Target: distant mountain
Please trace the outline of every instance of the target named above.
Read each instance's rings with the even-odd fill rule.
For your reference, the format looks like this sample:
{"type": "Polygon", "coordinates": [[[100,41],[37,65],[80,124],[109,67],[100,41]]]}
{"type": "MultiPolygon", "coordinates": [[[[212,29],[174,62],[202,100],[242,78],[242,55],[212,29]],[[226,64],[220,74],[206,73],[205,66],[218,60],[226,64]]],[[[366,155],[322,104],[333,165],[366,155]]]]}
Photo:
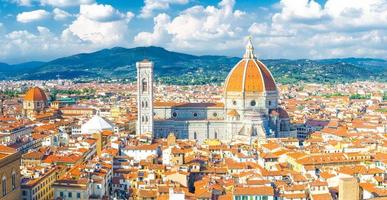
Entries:
{"type": "MultiPolygon", "coordinates": [[[[135,63],[144,59],[148,59],[155,62],[155,77],[165,83],[182,84],[192,84],[219,83],[223,81],[233,66],[241,59],[236,57],[216,56],[197,56],[169,51],[159,47],[150,46],[150,47],[125,48],[117,47],[109,49],[105,49],[91,53],[84,53],[56,59],[49,62],[29,62],[16,65],[9,65],[5,63],[0,63],[0,79],[11,79],[15,80],[26,79],[55,79],[58,75],[62,78],[68,79],[79,78],[84,78],[93,79],[98,77],[103,79],[118,78],[126,78],[131,80],[135,80],[136,72],[135,63]]],[[[344,82],[358,80],[373,80],[386,81],[387,73],[387,61],[382,59],[360,58],[344,58],[340,59],[310,60],[306,59],[295,60],[279,59],[262,60],[270,69],[278,82],[291,83],[300,81],[311,82],[344,82]]]]}

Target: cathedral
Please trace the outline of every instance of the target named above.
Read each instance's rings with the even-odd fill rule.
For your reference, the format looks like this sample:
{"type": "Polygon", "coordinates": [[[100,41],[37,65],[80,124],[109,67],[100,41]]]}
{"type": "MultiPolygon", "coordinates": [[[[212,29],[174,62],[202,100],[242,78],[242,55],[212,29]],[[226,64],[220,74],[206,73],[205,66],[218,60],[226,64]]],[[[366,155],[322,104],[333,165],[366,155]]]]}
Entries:
{"type": "Polygon", "coordinates": [[[155,138],[165,138],[171,133],[175,134],[176,138],[196,140],[201,143],[208,139],[217,139],[224,142],[233,142],[235,141],[248,143],[255,139],[274,137],[289,137],[290,125],[288,113],[278,105],[279,93],[274,79],[271,73],[265,65],[255,57],[252,41],[248,40],[243,58],[232,68],[224,83],[224,91],[223,102],[203,103],[186,103],[154,102],[153,97],[153,62],[146,60],[136,63],[137,71],[137,104],[138,110],[137,133],[152,133],[155,138]]]}

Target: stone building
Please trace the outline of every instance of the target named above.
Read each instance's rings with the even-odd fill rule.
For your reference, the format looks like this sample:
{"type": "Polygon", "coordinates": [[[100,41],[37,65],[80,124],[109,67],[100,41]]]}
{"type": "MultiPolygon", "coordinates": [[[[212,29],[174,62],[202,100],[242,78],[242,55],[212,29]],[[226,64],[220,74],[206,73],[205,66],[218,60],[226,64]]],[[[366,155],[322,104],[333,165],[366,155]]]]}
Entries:
{"type": "Polygon", "coordinates": [[[152,132],[155,138],[166,138],[170,132],[175,134],[177,138],[183,138],[192,139],[202,142],[207,139],[218,139],[225,142],[237,141],[249,143],[253,139],[272,137],[288,137],[290,130],[289,117],[285,110],[278,105],[279,93],[274,78],[266,66],[256,58],[251,40],[249,40],[244,56],[233,68],[227,77],[224,84],[224,93],[223,102],[199,103],[153,102],[153,63],[149,61],[137,62],[137,94],[138,114],[137,133],[140,134],[147,132],[152,132]]]}

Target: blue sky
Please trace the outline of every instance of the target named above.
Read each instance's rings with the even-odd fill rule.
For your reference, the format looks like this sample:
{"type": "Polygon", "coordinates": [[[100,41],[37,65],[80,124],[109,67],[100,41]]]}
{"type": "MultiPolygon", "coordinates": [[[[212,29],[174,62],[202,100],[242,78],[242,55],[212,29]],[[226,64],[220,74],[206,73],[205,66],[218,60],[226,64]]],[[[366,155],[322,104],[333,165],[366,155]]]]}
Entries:
{"type": "Polygon", "coordinates": [[[200,55],[209,54],[241,56],[247,36],[252,35],[257,56],[261,58],[309,58],[314,59],[344,57],[364,57],[387,58],[387,0],[218,0],[60,0],[0,0],[0,62],[18,63],[33,60],[47,60],[83,52],[89,52],[117,46],[130,47],[156,45],[170,50],[200,55]]]}

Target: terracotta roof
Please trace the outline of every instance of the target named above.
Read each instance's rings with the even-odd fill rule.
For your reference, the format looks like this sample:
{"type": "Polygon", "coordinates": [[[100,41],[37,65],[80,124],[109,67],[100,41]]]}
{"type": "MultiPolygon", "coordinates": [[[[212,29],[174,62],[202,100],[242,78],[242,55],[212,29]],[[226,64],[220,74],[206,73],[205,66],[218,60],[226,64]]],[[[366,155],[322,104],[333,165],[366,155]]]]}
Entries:
{"type": "Polygon", "coordinates": [[[47,99],[46,95],[42,89],[38,87],[32,87],[34,88],[30,88],[27,92],[24,97],[24,101],[47,101],[47,99]]]}
{"type": "Polygon", "coordinates": [[[272,187],[268,186],[260,186],[256,187],[235,187],[234,190],[234,195],[263,195],[272,196],[274,195],[274,191],[272,187]]]}
{"type": "Polygon", "coordinates": [[[246,57],[236,64],[227,77],[225,83],[225,92],[256,92],[273,91],[277,90],[275,82],[273,77],[268,69],[262,62],[258,60],[254,57],[246,57]]]}

